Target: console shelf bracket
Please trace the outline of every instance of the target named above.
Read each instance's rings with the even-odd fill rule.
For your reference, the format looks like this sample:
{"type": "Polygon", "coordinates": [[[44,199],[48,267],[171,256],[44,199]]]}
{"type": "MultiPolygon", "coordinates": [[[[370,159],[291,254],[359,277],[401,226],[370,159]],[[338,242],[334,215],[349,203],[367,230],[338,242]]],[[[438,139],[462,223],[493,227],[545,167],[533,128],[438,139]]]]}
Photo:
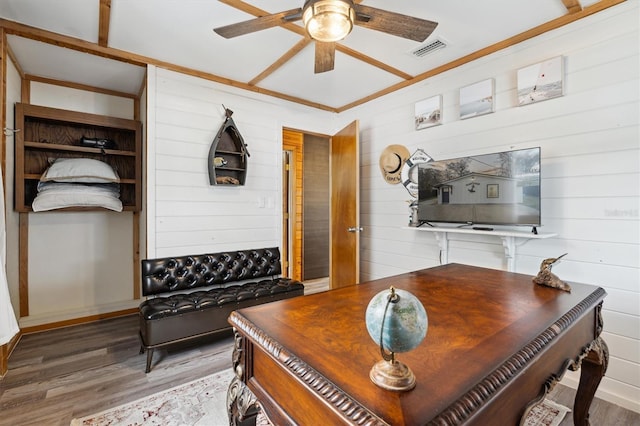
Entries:
{"type": "Polygon", "coordinates": [[[507,263],[507,270],[510,272],[515,272],[515,265],[517,249],[532,239],[544,239],[554,237],[558,234],[552,233],[531,233],[506,230],[493,230],[489,231],[448,227],[427,227],[423,228],[415,227],[405,227],[402,229],[409,229],[423,232],[432,232],[435,236],[440,249],[440,258],[441,264],[449,264],[449,234],[468,234],[483,235],[499,237],[502,241],[503,246],[507,263]]]}

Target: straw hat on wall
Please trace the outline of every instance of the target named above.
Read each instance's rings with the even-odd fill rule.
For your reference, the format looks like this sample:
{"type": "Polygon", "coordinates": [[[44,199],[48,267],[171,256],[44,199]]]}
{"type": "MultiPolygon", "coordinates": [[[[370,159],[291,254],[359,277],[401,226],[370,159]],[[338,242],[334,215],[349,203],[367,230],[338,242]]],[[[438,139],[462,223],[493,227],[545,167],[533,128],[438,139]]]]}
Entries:
{"type": "Polygon", "coordinates": [[[410,156],[410,154],[407,148],[401,145],[395,144],[386,147],[381,153],[379,163],[381,172],[385,181],[390,184],[397,184],[401,182],[401,172],[404,164],[410,156]]]}

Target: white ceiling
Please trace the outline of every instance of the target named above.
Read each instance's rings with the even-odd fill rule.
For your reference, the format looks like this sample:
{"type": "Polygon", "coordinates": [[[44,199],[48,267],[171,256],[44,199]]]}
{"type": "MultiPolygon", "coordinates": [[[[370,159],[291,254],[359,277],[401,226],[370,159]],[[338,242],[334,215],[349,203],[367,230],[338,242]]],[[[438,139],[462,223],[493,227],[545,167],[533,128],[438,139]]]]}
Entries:
{"type": "MultiPolygon", "coordinates": [[[[227,40],[213,32],[213,28],[253,18],[248,14],[217,0],[111,0],[110,20],[107,49],[115,49],[116,56],[129,54],[186,68],[190,70],[245,84],[255,78],[300,40],[301,36],[284,28],[277,27],[227,40]]],[[[458,0],[365,0],[362,4],[439,22],[438,26],[425,43],[419,43],[356,26],[351,34],[341,43],[345,46],[393,67],[413,77],[569,13],[564,3],[571,4],[571,0],[488,0],[480,1],[458,0]],[[414,57],[410,52],[437,38],[445,42],[447,47],[421,58],[414,57]]],[[[79,40],[79,45],[87,41],[98,50],[100,0],[0,0],[0,18],[51,32],[45,34],[19,25],[20,31],[8,31],[8,44],[24,74],[34,76],[82,84],[132,94],[139,94],[144,78],[144,67],[45,43],[52,32],[79,40]]],[[[314,50],[311,44],[256,86],[261,89],[300,99],[310,103],[337,109],[404,81],[401,77],[337,51],[334,71],[314,75],[314,50]]],[[[244,0],[248,4],[272,13],[301,7],[304,0],[244,0]]],[[[579,4],[584,8],[599,2],[599,0],[580,0],[579,4]]]]}

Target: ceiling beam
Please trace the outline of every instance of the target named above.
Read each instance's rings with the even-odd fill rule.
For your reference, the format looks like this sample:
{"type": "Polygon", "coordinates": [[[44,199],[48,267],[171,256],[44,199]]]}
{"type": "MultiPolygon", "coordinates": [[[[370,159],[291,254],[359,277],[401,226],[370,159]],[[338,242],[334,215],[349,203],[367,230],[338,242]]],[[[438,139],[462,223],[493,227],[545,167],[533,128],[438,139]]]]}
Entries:
{"type": "Polygon", "coordinates": [[[570,14],[576,13],[582,11],[582,5],[581,5],[579,0],[562,0],[563,3],[566,8],[570,14]]]}
{"type": "Polygon", "coordinates": [[[146,67],[147,64],[241,89],[265,95],[322,110],[339,113],[419,82],[454,68],[524,41],[544,33],[558,28],[627,1],[628,0],[602,0],[585,8],[579,12],[565,15],[512,37],[453,61],[386,88],[375,93],[340,107],[334,107],[254,86],[248,84],[209,73],[124,51],[102,46],[79,39],[55,33],[4,19],[0,19],[0,28],[4,30],[6,34],[11,34],[38,41],[139,66],[146,67]]]}
{"type": "Polygon", "coordinates": [[[336,50],[346,54],[369,64],[383,70],[395,75],[405,80],[409,80],[413,78],[413,76],[390,66],[366,55],[360,52],[350,48],[344,45],[336,43],[336,50]]]}
{"type": "Polygon", "coordinates": [[[135,99],[138,95],[98,87],[84,84],[54,79],[31,75],[26,74],[24,77],[25,80],[47,84],[65,87],[97,93],[126,98],[135,99]]]}
{"type": "Polygon", "coordinates": [[[111,0],[100,0],[99,11],[99,25],[98,44],[103,47],[105,47],[108,45],[108,41],[110,21],[111,4],[111,0]]]}
{"type": "Polygon", "coordinates": [[[45,43],[67,48],[85,53],[103,57],[143,67],[150,65],[215,82],[225,85],[285,100],[318,109],[335,112],[335,108],[301,98],[254,86],[210,73],[178,65],[137,54],[108,47],[103,47],[96,44],[72,37],[59,34],[0,18],[0,26],[7,34],[11,34],[45,43]]]}
{"type": "Polygon", "coordinates": [[[0,18],[0,27],[4,28],[7,34],[12,34],[33,40],[99,56],[109,59],[117,60],[139,66],[146,66],[149,60],[154,59],[120,50],[101,46],[97,44],[80,39],[52,32],[38,28],[3,19],[0,18]]]}
{"type": "Polygon", "coordinates": [[[13,63],[13,64],[21,78],[22,79],[24,79],[25,75],[25,74],[15,55],[13,51],[6,41],[5,42],[8,57],[10,58],[13,63]]]}
{"type": "Polygon", "coordinates": [[[311,39],[306,38],[302,39],[271,65],[257,76],[247,83],[251,86],[254,86],[267,77],[273,73],[287,62],[296,55],[307,46],[311,43],[311,39]]]}

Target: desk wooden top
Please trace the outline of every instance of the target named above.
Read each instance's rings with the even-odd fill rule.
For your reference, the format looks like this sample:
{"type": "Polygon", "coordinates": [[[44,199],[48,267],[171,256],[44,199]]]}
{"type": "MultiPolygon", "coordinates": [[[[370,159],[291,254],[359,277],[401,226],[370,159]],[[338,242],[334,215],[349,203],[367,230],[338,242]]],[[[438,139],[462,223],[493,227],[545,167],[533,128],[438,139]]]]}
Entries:
{"type": "Polygon", "coordinates": [[[316,294],[239,310],[230,317],[231,324],[289,368],[306,368],[308,373],[328,382],[389,424],[424,424],[457,404],[473,404],[473,398],[483,398],[484,388],[489,394],[499,387],[540,352],[557,336],[601,302],[606,294],[600,287],[572,283],[571,294],[532,283],[532,276],[455,264],[449,264],[316,294]],[[429,323],[426,337],[419,347],[410,352],[397,354],[397,359],[409,366],[416,376],[417,384],[414,390],[401,393],[380,389],[369,380],[369,370],[381,357],[378,346],[370,337],[365,326],[365,312],[371,297],[391,286],[409,291],[421,300],[427,312],[429,323]]]}

